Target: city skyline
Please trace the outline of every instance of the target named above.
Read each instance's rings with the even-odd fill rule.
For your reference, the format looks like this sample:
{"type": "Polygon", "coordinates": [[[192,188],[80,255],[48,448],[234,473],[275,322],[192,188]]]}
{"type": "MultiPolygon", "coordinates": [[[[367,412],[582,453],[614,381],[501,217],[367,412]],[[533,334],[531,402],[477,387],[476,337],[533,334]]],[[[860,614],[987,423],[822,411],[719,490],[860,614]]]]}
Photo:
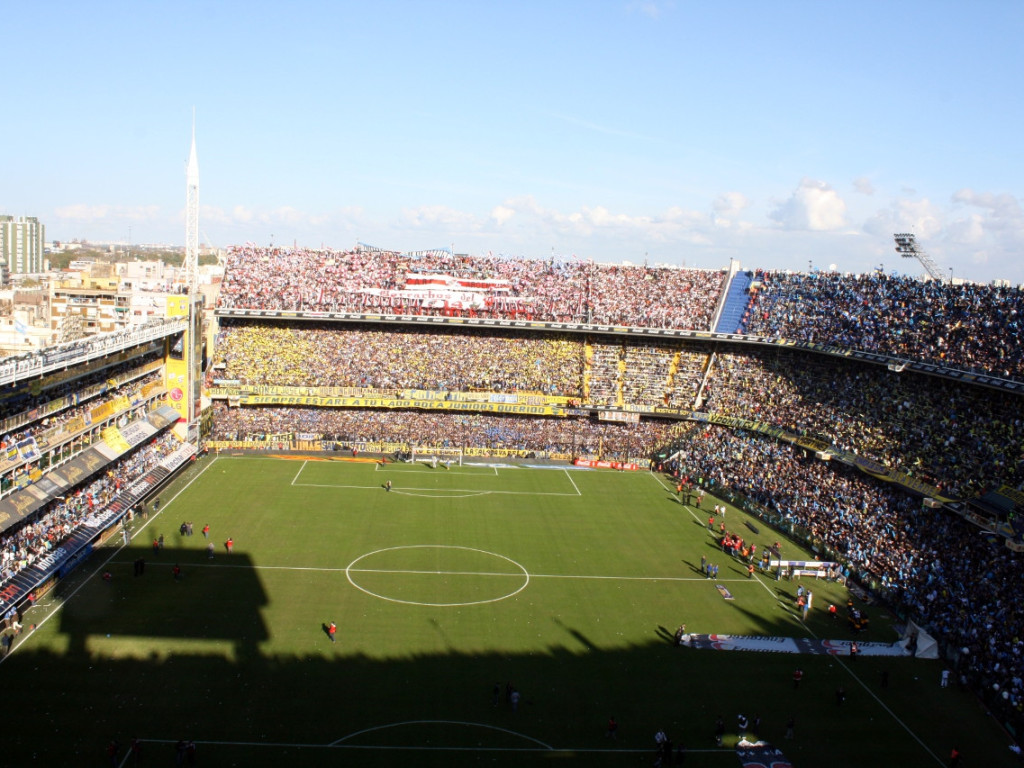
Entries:
{"type": "Polygon", "coordinates": [[[360,242],[400,251],[450,247],[460,252],[720,268],[735,258],[746,268],[924,271],[895,252],[893,233],[910,231],[943,271],[968,280],[1024,282],[1024,221],[1017,75],[1024,61],[1013,34],[1024,19],[1024,7],[1008,3],[864,3],[848,7],[801,2],[770,6],[744,1],[731,6],[627,1],[477,4],[459,2],[299,3],[285,15],[271,3],[54,5],[19,11],[32,34],[11,39],[11,57],[26,62],[10,85],[12,103],[37,106],[11,115],[0,130],[8,149],[0,182],[0,213],[39,217],[52,240],[185,244],[185,174],[193,106],[203,183],[199,216],[200,242],[217,247],[249,242],[344,250],[360,242]]]}

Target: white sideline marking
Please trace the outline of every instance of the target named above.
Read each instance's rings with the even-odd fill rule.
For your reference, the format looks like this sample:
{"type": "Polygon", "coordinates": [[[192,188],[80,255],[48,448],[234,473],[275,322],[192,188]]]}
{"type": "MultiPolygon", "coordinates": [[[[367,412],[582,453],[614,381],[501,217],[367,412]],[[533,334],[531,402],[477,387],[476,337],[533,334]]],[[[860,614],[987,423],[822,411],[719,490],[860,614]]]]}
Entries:
{"type": "MultiPolygon", "coordinates": [[[[474,476],[491,475],[498,476],[498,468],[491,465],[461,465],[464,466],[480,466],[488,469],[488,472],[479,472],[461,471],[458,469],[452,469],[441,472],[433,469],[428,470],[422,469],[396,469],[400,474],[405,475],[409,474],[460,475],[474,476]]],[[[379,463],[375,464],[375,472],[387,471],[390,469],[411,466],[406,463],[398,463],[392,462],[385,465],[379,463]]]]}

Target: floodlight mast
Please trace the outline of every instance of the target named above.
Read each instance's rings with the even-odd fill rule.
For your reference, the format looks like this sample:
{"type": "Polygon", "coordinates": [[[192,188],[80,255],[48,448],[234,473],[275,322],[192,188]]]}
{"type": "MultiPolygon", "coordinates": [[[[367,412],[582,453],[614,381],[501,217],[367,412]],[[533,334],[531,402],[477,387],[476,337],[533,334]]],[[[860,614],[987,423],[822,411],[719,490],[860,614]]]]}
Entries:
{"type": "MultiPolygon", "coordinates": [[[[930,277],[937,282],[945,282],[943,272],[929,255],[917,245],[915,235],[911,233],[894,234],[896,250],[903,258],[916,258],[924,268],[930,277]]],[[[948,282],[953,282],[951,277],[948,282]]]]}
{"type": "Polygon", "coordinates": [[[186,245],[183,269],[183,281],[185,289],[190,296],[195,296],[198,282],[199,230],[199,173],[195,140],[195,114],[193,110],[192,137],[190,153],[186,169],[187,188],[186,203],[186,245]]]}

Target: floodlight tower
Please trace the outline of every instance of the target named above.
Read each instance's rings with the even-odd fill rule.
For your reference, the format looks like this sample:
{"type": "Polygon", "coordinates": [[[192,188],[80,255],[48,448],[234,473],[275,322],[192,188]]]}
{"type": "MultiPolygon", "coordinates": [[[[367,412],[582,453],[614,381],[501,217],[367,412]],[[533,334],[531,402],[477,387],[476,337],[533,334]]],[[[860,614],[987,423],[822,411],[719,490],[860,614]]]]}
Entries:
{"type": "Polygon", "coordinates": [[[204,343],[204,295],[199,290],[198,268],[199,242],[198,190],[199,178],[195,136],[195,115],[193,110],[193,119],[191,148],[186,168],[186,241],[185,256],[173,292],[166,296],[166,317],[186,323],[181,335],[165,340],[164,363],[164,384],[167,390],[168,404],[179,414],[175,430],[180,439],[189,441],[198,446],[200,439],[200,415],[202,408],[202,387],[204,364],[206,357],[204,343]]]}
{"type": "Polygon", "coordinates": [[[194,297],[198,282],[199,228],[199,175],[195,137],[195,114],[193,109],[192,137],[190,153],[187,165],[186,174],[187,187],[186,194],[186,237],[183,281],[187,294],[194,297]]]}
{"type": "Polygon", "coordinates": [[[944,282],[943,272],[929,255],[917,245],[915,235],[911,233],[895,234],[896,251],[904,258],[916,258],[924,268],[930,277],[937,282],[944,282]]]}
{"type": "Polygon", "coordinates": [[[185,315],[188,319],[188,330],[184,333],[185,395],[182,416],[188,427],[188,440],[196,442],[199,438],[199,417],[202,406],[201,402],[203,374],[202,369],[203,351],[203,296],[199,291],[199,161],[196,155],[196,111],[194,107],[193,112],[193,137],[188,155],[188,164],[185,170],[185,254],[183,290],[185,295],[181,297],[185,315]]]}

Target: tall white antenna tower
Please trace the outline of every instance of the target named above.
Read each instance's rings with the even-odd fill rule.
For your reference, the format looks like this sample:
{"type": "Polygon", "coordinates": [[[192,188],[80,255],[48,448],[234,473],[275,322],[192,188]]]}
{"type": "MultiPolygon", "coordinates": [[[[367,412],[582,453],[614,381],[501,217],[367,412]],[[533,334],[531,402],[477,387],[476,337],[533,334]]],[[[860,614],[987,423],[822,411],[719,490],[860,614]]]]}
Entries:
{"type": "MultiPolygon", "coordinates": [[[[896,251],[904,258],[916,258],[921,264],[932,279],[938,282],[944,282],[944,278],[941,270],[931,257],[921,248],[917,245],[915,235],[911,233],[895,234],[896,251]]],[[[949,277],[950,283],[953,277],[949,277]]]]}
{"type": "Polygon", "coordinates": [[[199,236],[199,173],[195,137],[195,110],[193,107],[192,136],[191,147],[186,172],[187,189],[186,196],[186,244],[184,264],[184,284],[189,295],[194,296],[196,292],[198,281],[199,236]]]}

